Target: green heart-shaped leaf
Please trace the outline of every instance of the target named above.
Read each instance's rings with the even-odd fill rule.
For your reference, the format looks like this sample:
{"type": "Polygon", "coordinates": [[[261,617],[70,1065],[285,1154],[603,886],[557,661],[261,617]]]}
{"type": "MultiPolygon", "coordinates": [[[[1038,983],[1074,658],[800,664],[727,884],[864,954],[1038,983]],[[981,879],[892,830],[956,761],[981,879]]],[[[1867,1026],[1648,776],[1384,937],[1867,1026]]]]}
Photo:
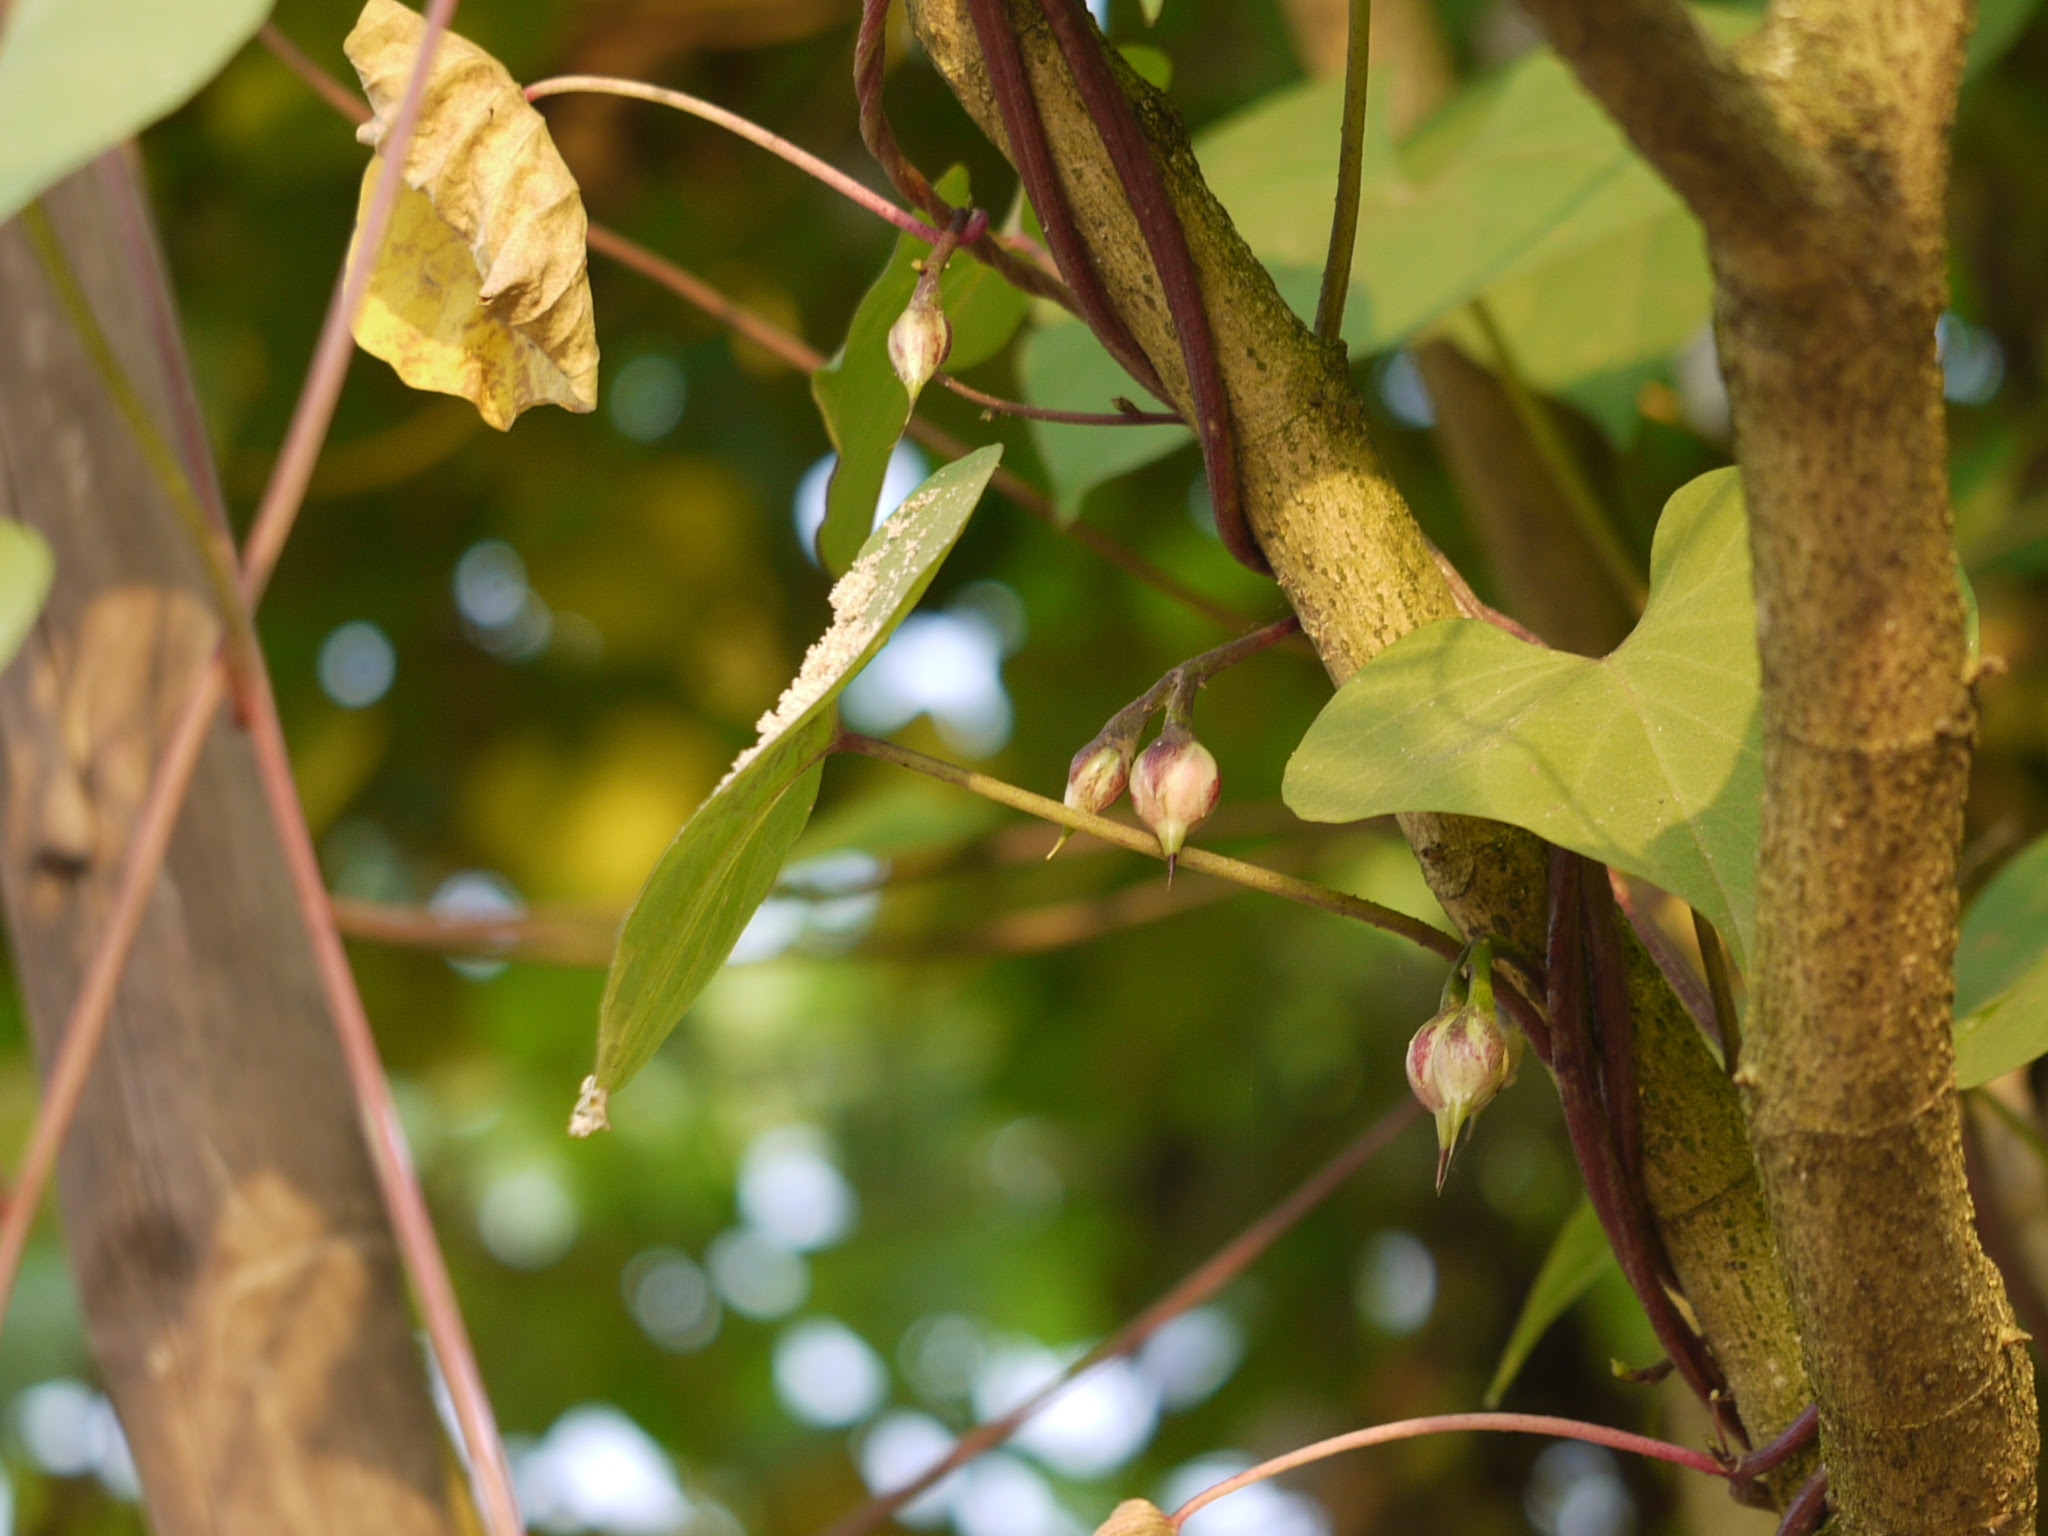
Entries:
{"type": "Polygon", "coordinates": [[[1284,799],[1305,820],[1346,821],[1408,811],[1465,814],[1511,823],[1602,862],[1650,880],[1701,910],[1727,936],[1739,959],[1749,952],[1761,788],[1759,682],[1749,551],[1738,475],[1723,469],[1695,480],[1670,498],[1656,533],[1649,604],[1634,633],[1606,659],[1591,660],[1534,646],[1478,621],[1455,619],[1426,626],[1403,638],[1346,683],[1313,724],[1286,770],[1284,799]]]}
{"type": "Polygon", "coordinates": [[[667,849],[626,919],[602,1002],[596,1066],[571,1125],[577,1135],[603,1128],[605,1099],[644,1066],[722,965],[774,881],[790,848],[805,828],[836,728],[836,698],[916,605],[967,523],[1002,455],[993,444],[940,469],[869,538],[848,573],[832,588],[833,624],[807,654],[798,676],[760,727],[760,736],[667,849]]]}

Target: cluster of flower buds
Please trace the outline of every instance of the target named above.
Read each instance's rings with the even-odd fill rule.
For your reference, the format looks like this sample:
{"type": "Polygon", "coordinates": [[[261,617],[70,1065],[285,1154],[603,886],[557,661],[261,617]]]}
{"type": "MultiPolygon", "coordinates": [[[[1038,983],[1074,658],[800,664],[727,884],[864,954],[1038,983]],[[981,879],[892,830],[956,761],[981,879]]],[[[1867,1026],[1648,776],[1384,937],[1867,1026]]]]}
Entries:
{"type": "Polygon", "coordinates": [[[1440,1012],[1420,1028],[1409,1044],[1406,1060],[1407,1075],[1416,1099],[1434,1116],[1439,1142],[1437,1189],[1441,1192],[1460,1134],[1515,1076],[1521,1052],[1521,1036],[1500,1022],[1491,980],[1491,945],[1483,939],[1468,947],[1447,981],[1440,1012]]]}
{"type": "MultiPolygon", "coordinates": [[[[1137,737],[1148,711],[1135,707],[1122,712],[1072,758],[1064,801],[1069,808],[1100,815],[1116,803],[1128,788],[1140,819],[1154,834],[1167,859],[1170,882],[1187,836],[1212,813],[1220,797],[1220,775],[1214,756],[1196,740],[1185,719],[1185,711],[1169,708],[1165,729],[1142,753],[1135,753],[1137,737]]],[[[1071,832],[1064,833],[1052,851],[1057,854],[1071,832]]]]}

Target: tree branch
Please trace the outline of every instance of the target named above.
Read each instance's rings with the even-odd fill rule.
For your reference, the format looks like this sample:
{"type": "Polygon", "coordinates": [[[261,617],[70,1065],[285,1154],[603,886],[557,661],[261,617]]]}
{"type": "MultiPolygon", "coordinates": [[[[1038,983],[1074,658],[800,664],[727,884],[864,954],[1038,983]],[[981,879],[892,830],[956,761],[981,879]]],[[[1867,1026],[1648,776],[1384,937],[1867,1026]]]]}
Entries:
{"type": "Polygon", "coordinates": [[[1821,1415],[1830,1499],[1846,1531],[2026,1532],[2034,1529],[2039,1441],[2030,1357],[1974,1226],[1963,1161],[1950,1029],[1958,845],[1976,721],[1949,530],[1945,420],[1932,330],[1946,300],[1946,151],[1970,10],[1964,0],[1824,1],[1781,7],[1735,62],[1711,48],[1674,0],[1530,0],[1561,52],[1702,217],[1717,277],[1717,322],[1750,514],[1761,657],[1765,783],[1751,1014],[1737,1077],[1821,1415]]]}
{"type": "MultiPolygon", "coordinates": [[[[1201,179],[1184,128],[1163,97],[1118,64],[1119,85],[1131,97],[1179,215],[1212,317],[1239,449],[1245,512],[1255,535],[1333,679],[1341,682],[1402,634],[1458,609],[1403,498],[1384,472],[1341,350],[1322,346],[1293,315],[1201,179]]],[[[1645,1181],[1657,1223],[1706,1336],[1722,1361],[1752,1436],[1768,1440],[1814,1400],[1799,1368],[1797,1342],[1734,1094],[1692,1022],[1645,954],[1632,948],[1629,985],[1637,1024],[1637,1090],[1643,1109],[1645,1181]]],[[[1066,192],[1110,298],[1180,409],[1190,409],[1187,380],[1154,269],[1102,142],[1032,4],[1012,2],[1026,66],[1066,192]]],[[[1491,934],[1532,953],[1544,946],[1545,855],[1537,839],[1497,824],[1411,815],[1401,822],[1437,895],[1465,933],[1491,934]]],[[[1007,140],[963,0],[912,0],[913,21],[928,53],[967,109],[999,147],[1007,140]]]]}
{"type": "Polygon", "coordinates": [[[1731,53],[1710,39],[1681,0],[1527,0],[1527,8],[1594,97],[1600,100],[1644,155],[1695,210],[1720,249],[1783,252],[1791,231],[1806,226],[1827,202],[1819,162],[1794,134],[1783,106],[1731,53]]]}

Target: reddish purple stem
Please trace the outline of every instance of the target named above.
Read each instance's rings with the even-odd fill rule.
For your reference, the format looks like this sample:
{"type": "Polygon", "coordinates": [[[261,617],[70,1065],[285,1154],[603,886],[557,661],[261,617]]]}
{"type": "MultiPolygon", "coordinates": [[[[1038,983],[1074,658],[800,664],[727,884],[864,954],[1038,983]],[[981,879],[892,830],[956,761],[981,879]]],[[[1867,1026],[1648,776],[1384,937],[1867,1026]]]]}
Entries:
{"type": "Polygon", "coordinates": [[[1114,308],[1077,226],[1058,177],[1006,0],[966,0],[1019,176],[1045,230],[1049,246],[1073,294],[1078,312],[1107,350],[1149,392],[1161,400],[1169,398],[1154,368],[1114,308]]]}
{"type": "MultiPolygon", "coordinates": [[[[1595,995],[1589,989],[1588,895],[1590,862],[1565,849],[1552,849],[1549,882],[1550,922],[1546,973],[1553,1070],[1569,1134],[1591,1201],[1622,1269],[1673,1364],[1709,1410],[1722,1434],[1747,1447],[1747,1437],[1731,1405],[1723,1378],[1703,1342],[1679,1314],[1662,1281],[1670,1267],[1645,1206],[1623,1164],[1611,1104],[1604,1098],[1592,1030],[1595,995]]],[[[1608,905],[1597,919],[1612,927],[1612,908],[1608,905]]]]}
{"type": "Polygon", "coordinates": [[[1207,308],[1186,235],[1131,101],[1116,79],[1098,31],[1079,0],[1037,0],[1115,168],[1145,241],[1164,293],[1187,371],[1195,418],[1221,540],[1239,562],[1264,575],[1271,569],[1245,521],[1236,455],[1235,432],[1207,308]]]}
{"type": "Polygon", "coordinates": [[[1554,1416],[1513,1413],[1474,1412],[1423,1417],[1376,1426],[1327,1439],[1271,1459],[1205,1490],[1176,1510],[1168,1522],[1176,1533],[1203,1508],[1243,1488],[1296,1468],[1348,1451],[1443,1433],[1480,1431],[1544,1436],[1581,1441],[1682,1466],[1706,1475],[1726,1477],[1726,1469],[1705,1453],[1623,1430],[1554,1416]]]}

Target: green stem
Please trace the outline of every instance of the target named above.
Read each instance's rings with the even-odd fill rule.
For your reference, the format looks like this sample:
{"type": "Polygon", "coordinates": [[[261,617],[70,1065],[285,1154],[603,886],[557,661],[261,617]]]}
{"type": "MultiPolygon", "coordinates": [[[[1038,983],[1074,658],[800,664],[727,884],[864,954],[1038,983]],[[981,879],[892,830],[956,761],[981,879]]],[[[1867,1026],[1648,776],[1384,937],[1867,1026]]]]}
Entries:
{"type": "Polygon", "coordinates": [[[1469,307],[1474,321],[1485,336],[1510,405],[1560,495],[1602,567],[1635,614],[1641,615],[1647,598],[1646,587],[1633,559],[1621,545],[1594,491],[1559,434],[1548,409],[1529,386],[1493,313],[1484,300],[1474,300],[1469,307]]]}
{"type": "Polygon", "coordinates": [[[1735,1002],[1730,964],[1726,948],[1713,924],[1695,908],[1692,917],[1720,1035],[1725,1068],[1731,1076],[1737,1071],[1742,1043],[1741,1025],[1735,1002]]]}
{"type": "Polygon", "coordinates": [[[1358,222],[1365,129],[1370,47],[1371,0],[1350,0],[1348,42],[1338,176],[1330,239],[1316,314],[1315,335],[1326,342],[1336,340],[1341,333],[1358,222]]]}
{"type": "MultiPolygon", "coordinates": [[[[841,731],[833,750],[867,756],[918,772],[1026,814],[1155,859],[1166,859],[1151,832],[1070,807],[1005,782],[886,741],[841,731]]],[[[1398,936],[1449,960],[1461,954],[1463,941],[1424,922],[1374,902],[1206,850],[1186,847],[1179,852],[1180,867],[1363,922],[1398,936]]]]}
{"type": "Polygon", "coordinates": [[[1470,973],[1469,1001],[1473,1007],[1490,1016],[1495,1012],[1496,1005],[1492,975],[1492,944],[1482,938],[1472,945],[1469,959],[1470,973]]]}
{"type": "Polygon", "coordinates": [[[244,682],[253,675],[256,640],[250,615],[239,589],[240,569],[226,528],[206,513],[183,464],[161,432],[118,359],[68,261],[43,204],[39,200],[22,209],[20,219],[60,308],[64,311],[148,467],[200,555],[213,601],[227,636],[226,655],[237,698],[245,697],[244,682]]]}

